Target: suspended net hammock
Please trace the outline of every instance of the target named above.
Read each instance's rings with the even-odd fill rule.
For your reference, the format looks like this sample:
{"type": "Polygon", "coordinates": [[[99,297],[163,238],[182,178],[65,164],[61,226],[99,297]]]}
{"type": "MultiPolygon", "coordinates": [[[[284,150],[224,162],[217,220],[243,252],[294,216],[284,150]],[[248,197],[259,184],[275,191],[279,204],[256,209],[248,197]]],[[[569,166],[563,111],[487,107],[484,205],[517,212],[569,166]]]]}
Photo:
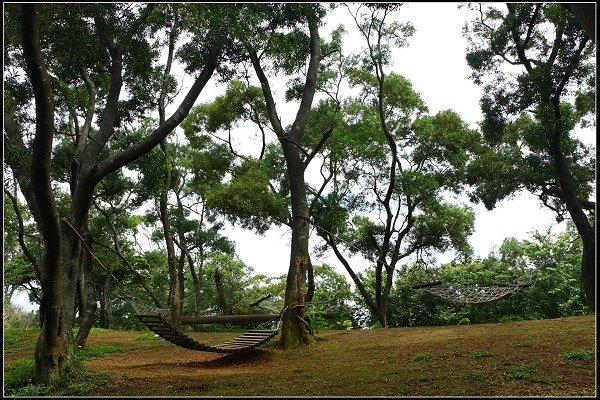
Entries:
{"type": "Polygon", "coordinates": [[[531,283],[512,284],[497,284],[489,286],[471,285],[446,285],[439,281],[437,282],[413,286],[412,289],[424,291],[449,301],[470,304],[475,304],[488,302],[496,300],[506,296],[521,288],[528,287],[532,285],[531,283]]]}

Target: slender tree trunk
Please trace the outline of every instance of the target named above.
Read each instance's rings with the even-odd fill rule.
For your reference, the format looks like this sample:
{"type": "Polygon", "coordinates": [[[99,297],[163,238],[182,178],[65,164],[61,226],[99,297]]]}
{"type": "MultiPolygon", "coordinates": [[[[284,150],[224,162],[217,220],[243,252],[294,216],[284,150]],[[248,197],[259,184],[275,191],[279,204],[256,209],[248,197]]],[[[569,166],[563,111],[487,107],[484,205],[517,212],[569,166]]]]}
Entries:
{"type": "MultiPolygon", "coordinates": [[[[81,294],[81,299],[79,309],[80,326],[75,340],[78,348],[83,348],[93,324],[94,316],[97,308],[94,287],[92,283],[92,270],[91,255],[87,250],[82,253],[82,264],[81,277],[79,281],[79,290],[81,294]]],[[[92,248],[91,238],[89,232],[87,229],[83,236],[89,249],[92,248]]]]}
{"type": "Polygon", "coordinates": [[[215,269],[214,276],[215,286],[216,288],[218,305],[223,315],[231,315],[231,310],[227,301],[222,281],[222,277],[218,267],[215,269]]]}
{"type": "MultiPolygon", "coordinates": [[[[170,283],[170,290],[169,294],[171,314],[171,321],[176,327],[180,326],[182,291],[179,289],[181,284],[178,265],[176,261],[175,249],[168,207],[168,199],[171,186],[173,163],[168,151],[168,144],[166,138],[160,141],[160,146],[165,156],[164,192],[161,193],[159,210],[163,228],[166,245],[170,283]]],[[[173,25],[170,33],[168,53],[158,105],[159,107],[159,124],[164,126],[166,119],[165,113],[167,88],[167,78],[170,72],[177,30],[178,20],[177,13],[175,13],[173,25]]]]}
{"type": "MultiPolygon", "coordinates": [[[[170,290],[169,289],[170,314],[171,322],[176,326],[180,326],[181,308],[181,302],[178,266],[175,254],[174,244],[167,206],[167,202],[168,186],[166,185],[165,192],[161,197],[159,201],[159,208],[160,218],[162,222],[164,235],[167,248],[167,254],[169,274],[170,290]]],[[[167,170],[165,178],[166,184],[170,184],[170,171],[167,170]]]]}
{"type": "Polygon", "coordinates": [[[190,268],[194,287],[194,314],[198,316],[200,315],[201,297],[201,291],[202,285],[201,278],[203,270],[203,256],[201,252],[201,257],[200,262],[198,267],[198,271],[196,274],[194,264],[192,263],[191,256],[188,254],[190,264],[190,268]]]}
{"type": "Polygon", "coordinates": [[[111,329],[113,325],[112,306],[112,302],[110,296],[110,285],[111,277],[112,276],[108,275],[104,283],[103,288],[103,302],[104,306],[103,313],[105,320],[105,326],[107,329],[111,329]]]}

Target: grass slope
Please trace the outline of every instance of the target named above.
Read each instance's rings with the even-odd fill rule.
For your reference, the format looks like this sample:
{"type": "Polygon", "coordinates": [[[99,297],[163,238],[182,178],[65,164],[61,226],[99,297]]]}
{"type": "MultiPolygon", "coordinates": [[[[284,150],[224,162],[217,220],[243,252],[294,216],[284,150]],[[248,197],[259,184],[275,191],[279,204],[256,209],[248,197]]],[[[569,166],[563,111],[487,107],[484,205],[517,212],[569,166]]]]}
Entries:
{"type": "MultiPolygon", "coordinates": [[[[595,396],[595,315],[554,319],[493,324],[318,332],[316,345],[285,351],[275,348],[277,338],[265,348],[243,356],[197,352],[179,348],[147,333],[94,330],[90,335],[83,363],[87,371],[99,376],[103,383],[80,385],[60,394],[81,394],[96,396],[420,396],[595,396]]],[[[5,342],[5,367],[16,362],[34,347],[35,333],[5,342]]],[[[195,333],[197,339],[209,343],[217,343],[231,338],[234,333],[195,333]]]]}

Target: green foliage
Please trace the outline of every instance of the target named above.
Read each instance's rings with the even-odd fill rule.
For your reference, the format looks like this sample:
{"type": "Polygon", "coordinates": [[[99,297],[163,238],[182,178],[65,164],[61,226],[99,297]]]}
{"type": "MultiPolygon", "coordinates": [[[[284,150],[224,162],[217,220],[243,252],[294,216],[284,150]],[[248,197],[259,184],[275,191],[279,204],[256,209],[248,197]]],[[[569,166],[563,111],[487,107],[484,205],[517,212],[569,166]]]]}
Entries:
{"type": "Polygon", "coordinates": [[[351,306],[351,300],[353,297],[352,290],[345,277],[328,264],[323,264],[319,265],[313,265],[313,269],[315,286],[315,290],[311,304],[307,311],[311,317],[311,325],[323,328],[348,329],[348,320],[351,327],[354,323],[351,306]],[[324,312],[333,314],[333,318],[324,319],[318,315],[324,312]]]}
{"type": "Polygon", "coordinates": [[[220,314],[224,311],[218,307],[219,303],[217,289],[215,281],[215,270],[218,269],[221,277],[221,283],[224,290],[225,300],[232,314],[247,314],[248,310],[244,308],[248,305],[246,296],[249,290],[250,277],[252,269],[236,256],[231,254],[220,253],[212,255],[207,261],[202,271],[202,309],[206,310],[205,314],[220,314]]]}
{"type": "Polygon", "coordinates": [[[567,351],[563,354],[563,358],[564,358],[571,361],[590,361],[594,360],[594,352],[591,351],[586,349],[573,349],[568,351],[567,351]]]}
{"type": "Polygon", "coordinates": [[[468,358],[474,360],[484,358],[484,357],[488,357],[490,354],[486,351],[473,351],[468,354],[468,358]]]}
{"type": "Polygon", "coordinates": [[[428,352],[420,352],[422,353],[418,353],[413,356],[413,361],[417,361],[418,362],[422,361],[426,361],[430,359],[431,358],[431,354],[428,352]]]}
{"type": "MultiPolygon", "coordinates": [[[[26,312],[20,307],[10,302],[10,300],[5,298],[3,301],[3,326],[6,328],[16,328],[27,329],[39,326],[39,319],[34,312],[26,312]]],[[[5,341],[6,339],[6,330],[5,332],[5,341]]]]}
{"type": "Polygon", "coordinates": [[[470,319],[466,317],[458,321],[458,325],[466,325],[470,324],[470,319]]]}
{"type": "Polygon", "coordinates": [[[538,363],[530,363],[528,364],[520,365],[513,368],[505,374],[506,380],[530,380],[534,379],[532,375],[538,370],[538,363]]]}
{"type": "Polygon", "coordinates": [[[467,319],[472,323],[520,321],[527,319],[550,318],[587,314],[580,279],[580,244],[575,232],[568,230],[558,234],[534,233],[532,240],[519,241],[511,238],[505,240],[497,251],[493,252],[486,258],[446,264],[435,270],[425,271],[418,264],[401,268],[398,272],[394,286],[391,291],[388,309],[388,325],[393,326],[405,326],[447,324],[459,323],[460,319],[467,319]],[[519,289],[506,297],[482,304],[463,304],[449,302],[423,292],[412,289],[412,285],[430,282],[440,280],[446,284],[487,286],[499,283],[517,283],[532,282],[532,287],[519,289]]]}
{"type": "Polygon", "coordinates": [[[353,321],[349,320],[344,320],[342,323],[342,325],[345,330],[349,330],[353,329],[353,321]]]}
{"type": "Polygon", "coordinates": [[[4,390],[6,395],[12,396],[45,395],[45,387],[43,386],[33,384],[35,368],[35,362],[32,356],[31,358],[24,358],[6,366],[4,370],[4,390]]]}
{"type": "Polygon", "coordinates": [[[273,222],[283,221],[288,213],[286,203],[281,197],[271,191],[269,187],[269,178],[264,169],[262,161],[247,161],[235,168],[231,180],[217,187],[212,188],[207,194],[206,200],[208,206],[223,213],[233,222],[239,222],[242,227],[254,229],[260,233],[266,232],[273,222]]]}
{"type": "Polygon", "coordinates": [[[520,321],[524,319],[522,316],[516,315],[506,315],[499,318],[498,321],[499,322],[504,323],[502,322],[507,322],[520,321]]]}
{"type": "Polygon", "coordinates": [[[480,104],[484,117],[481,127],[482,147],[473,149],[473,157],[468,166],[468,182],[475,187],[471,199],[482,201],[489,210],[500,201],[524,189],[540,197],[543,204],[555,212],[559,220],[563,219],[567,212],[555,163],[548,141],[549,133],[559,129],[561,151],[566,159],[564,168],[571,174],[575,192],[579,199],[588,199],[593,195],[595,160],[594,152],[571,135],[577,125],[590,126],[585,116],[588,112],[590,96],[595,92],[595,46],[588,40],[579,23],[565,8],[557,4],[510,4],[507,13],[486,4],[480,9],[470,7],[477,20],[465,26],[465,33],[470,43],[466,59],[472,70],[472,79],[485,90],[480,104]]]}

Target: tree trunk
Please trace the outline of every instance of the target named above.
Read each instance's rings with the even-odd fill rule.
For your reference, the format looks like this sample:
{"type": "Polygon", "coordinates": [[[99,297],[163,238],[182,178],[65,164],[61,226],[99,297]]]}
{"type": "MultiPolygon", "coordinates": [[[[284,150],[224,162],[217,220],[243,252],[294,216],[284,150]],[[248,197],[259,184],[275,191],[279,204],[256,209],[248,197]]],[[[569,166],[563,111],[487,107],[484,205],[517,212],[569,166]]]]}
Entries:
{"type": "Polygon", "coordinates": [[[170,317],[174,326],[178,327],[180,323],[181,312],[180,299],[181,301],[178,265],[176,259],[173,240],[167,207],[166,195],[162,195],[160,201],[160,217],[162,222],[167,250],[168,267],[170,287],[169,291],[170,311],[170,317]]]}
{"type": "Polygon", "coordinates": [[[105,326],[107,329],[111,329],[113,325],[112,306],[112,302],[110,296],[110,282],[112,276],[108,275],[104,283],[103,294],[103,298],[104,310],[103,314],[105,319],[105,326]]]}
{"type": "Polygon", "coordinates": [[[220,273],[218,266],[214,273],[214,278],[217,295],[217,299],[218,305],[223,315],[231,315],[231,311],[227,301],[224,288],[222,282],[222,277],[220,273]]]}
{"type": "Polygon", "coordinates": [[[596,30],[595,26],[596,24],[595,18],[596,16],[596,4],[592,2],[588,3],[561,3],[561,5],[571,12],[577,19],[586,33],[595,44],[596,37],[595,39],[596,30]]]}
{"type": "Polygon", "coordinates": [[[314,341],[310,328],[304,318],[307,296],[306,282],[307,278],[307,271],[312,268],[308,250],[309,238],[309,212],[304,173],[307,165],[312,157],[306,156],[306,162],[302,160],[300,149],[305,129],[315,92],[319,65],[321,60],[320,40],[318,30],[319,19],[314,15],[307,15],[310,38],[310,54],[304,87],[299,108],[294,121],[288,133],[282,126],[268,80],[262,68],[256,51],[246,44],[249,56],[261,85],[271,125],[282,147],[286,163],[286,170],[289,181],[292,217],[292,236],[290,252],[290,263],[286,282],[285,309],[281,334],[280,347],[288,348],[310,343],[314,341]]]}
{"type": "Polygon", "coordinates": [[[582,274],[582,284],[587,305],[590,310],[595,311],[595,290],[596,286],[595,275],[595,262],[596,258],[595,249],[595,235],[594,228],[590,223],[579,202],[577,194],[574,188],[573,179],[568,164],[561,147],[561,138],[563,130],[562,125],[562,120],[559,101],[556,99],[552,103],[555,118],[554,122],[554,126],[549,135],[549,152],[554,164],[562,194],[562,198],[579,234],[582,241],[583,249],[581,266],[582,274]]]}
{"type": "Polygon", "coordinates": [[[162,223],[164,236],[167,250],[167,254],[170,288],[169,292],[170,308],[170,318],[175,327],[179,327],[181,314],[181,296],[178,265],[175,253],[175,249],[168,208],[168,196],[171,186],[171,161],[168,153],[166,139],[159,144],[165,155],[165,170],[163,191],[159,200],[159,210],[160,218],[162,223]]]}
{"type": "MultiPolygon", "coordinates": [[[[81,299],[79,307],[79,330],[76,336],[76,344],[78,348],[83,348],[93,324],[94,316],[97,308],[94,287],[92,283],[91,255],[88,251],[82,252],[82,269],[80,274],[81,276],[79,282],[79,290],[81,294],[81,299]]],[[[83,236],[86,241],[88,250],[92,248],[91,238],[87,229],[86,232],[83,236]]]]}
{"type": "Polygon", "coordinates": [[[64,328],[72,326],[74,309],[68,295],[75,297],[75,293],[64,293],[70,288],[74,288],[77,274],[70,270],[71,264],[65,265],[65,259],[71,255],[69,249],[63,249],[59,214],[51,186],[50,165],[54,132],[54,107],[50,76],[47,72],[41,46],[38,15],[34,4],[22,4],[20,10],[21,39],[28,78],[30,80],[35,102],[35,134],[31,147],[32,153],[30,169],[31,173],[32,209],[37,210],[36,221],[44,240],[44,258],[40,275],[42,294],[40,312],[42,324],[35,351],[35,381],[49,384],[59,379],[63,371],[71,367],[73,360],[73,332],[64,328]],[[65,288],[65,283],[74,285],[65,288]]]}
{"type": "Polygon", "coordinates": [[[201,285],[200,280],[198,276],[202,274],[202,262],[200,265],[198,274],[195,271],[195,267],[193,261],[191,257],[188,252],[188,261],[192,278],[194,290],[194,315],[198,316],[200,315],[201,289],[201,285]]]}
{"type": "MultiPolygon", "coordinates": [[[[35,103],[35,132],[30,148],[23,141],[24,133],[18,132],[20,128],[11,116],[5,114],[5,137],[20,150],[24,150],[24,158],[11,166],[34,217],[44,241],[44,255],[39,274],[41,289],[40,309],[41,331],[36,344],[35,355],[35,381],[47,384],[56,381],[73,366],[74,348],[73,327],[81,247],[71,232],[61,232],[60,218],[51,183],[50,168],[53,140],[55,132],[53,94],[41,47],[40,28],[35,3],[20,4],[19,22],[26,75],[30,81],[35,103]]],[[[204,66],[184,99],[173,115],[143,140],[136,143],[112,157],[100,161],[100,154],[113,134],[122,84],[122,47],[112,42],[106,46],[112,63],[110,82],[99,129],[85,146],[77,178],[72,177],[72,200],[69,218],[80,232],[86,223],[95,188],[102,178],[147,153],[176,128],[188,114],[195,101],[219,63],[229,21],[225,21],[219,27],[220,33],[208,47],[209,53],[204,66]]],[[[154,5],[148,5],[122,36],[132,37],[148,17],[154,5]]],[[[102,32],[103,19],[101,15],[94,21],[98,30],[102,32]]],[[[110,302],[104,305],[109,309],[110,302]]]]}
{"type": "Polygon", "coordinates": [[[284,138],[279,139],[283,148],[290,187],[290,191],[292,214],[292,233],[290,263],[286,284],[285,304],[286,309],[283,321],[280,344],[284,348],[291,348],[314,342],[310,328],[304,318],[304,314],[307,298],[307,289],[305,284],[307,279],[307,272],[311,265],[309,253],[309,212],[304,175],[304,169],[299,150],[295,145],[284,138]]]}

